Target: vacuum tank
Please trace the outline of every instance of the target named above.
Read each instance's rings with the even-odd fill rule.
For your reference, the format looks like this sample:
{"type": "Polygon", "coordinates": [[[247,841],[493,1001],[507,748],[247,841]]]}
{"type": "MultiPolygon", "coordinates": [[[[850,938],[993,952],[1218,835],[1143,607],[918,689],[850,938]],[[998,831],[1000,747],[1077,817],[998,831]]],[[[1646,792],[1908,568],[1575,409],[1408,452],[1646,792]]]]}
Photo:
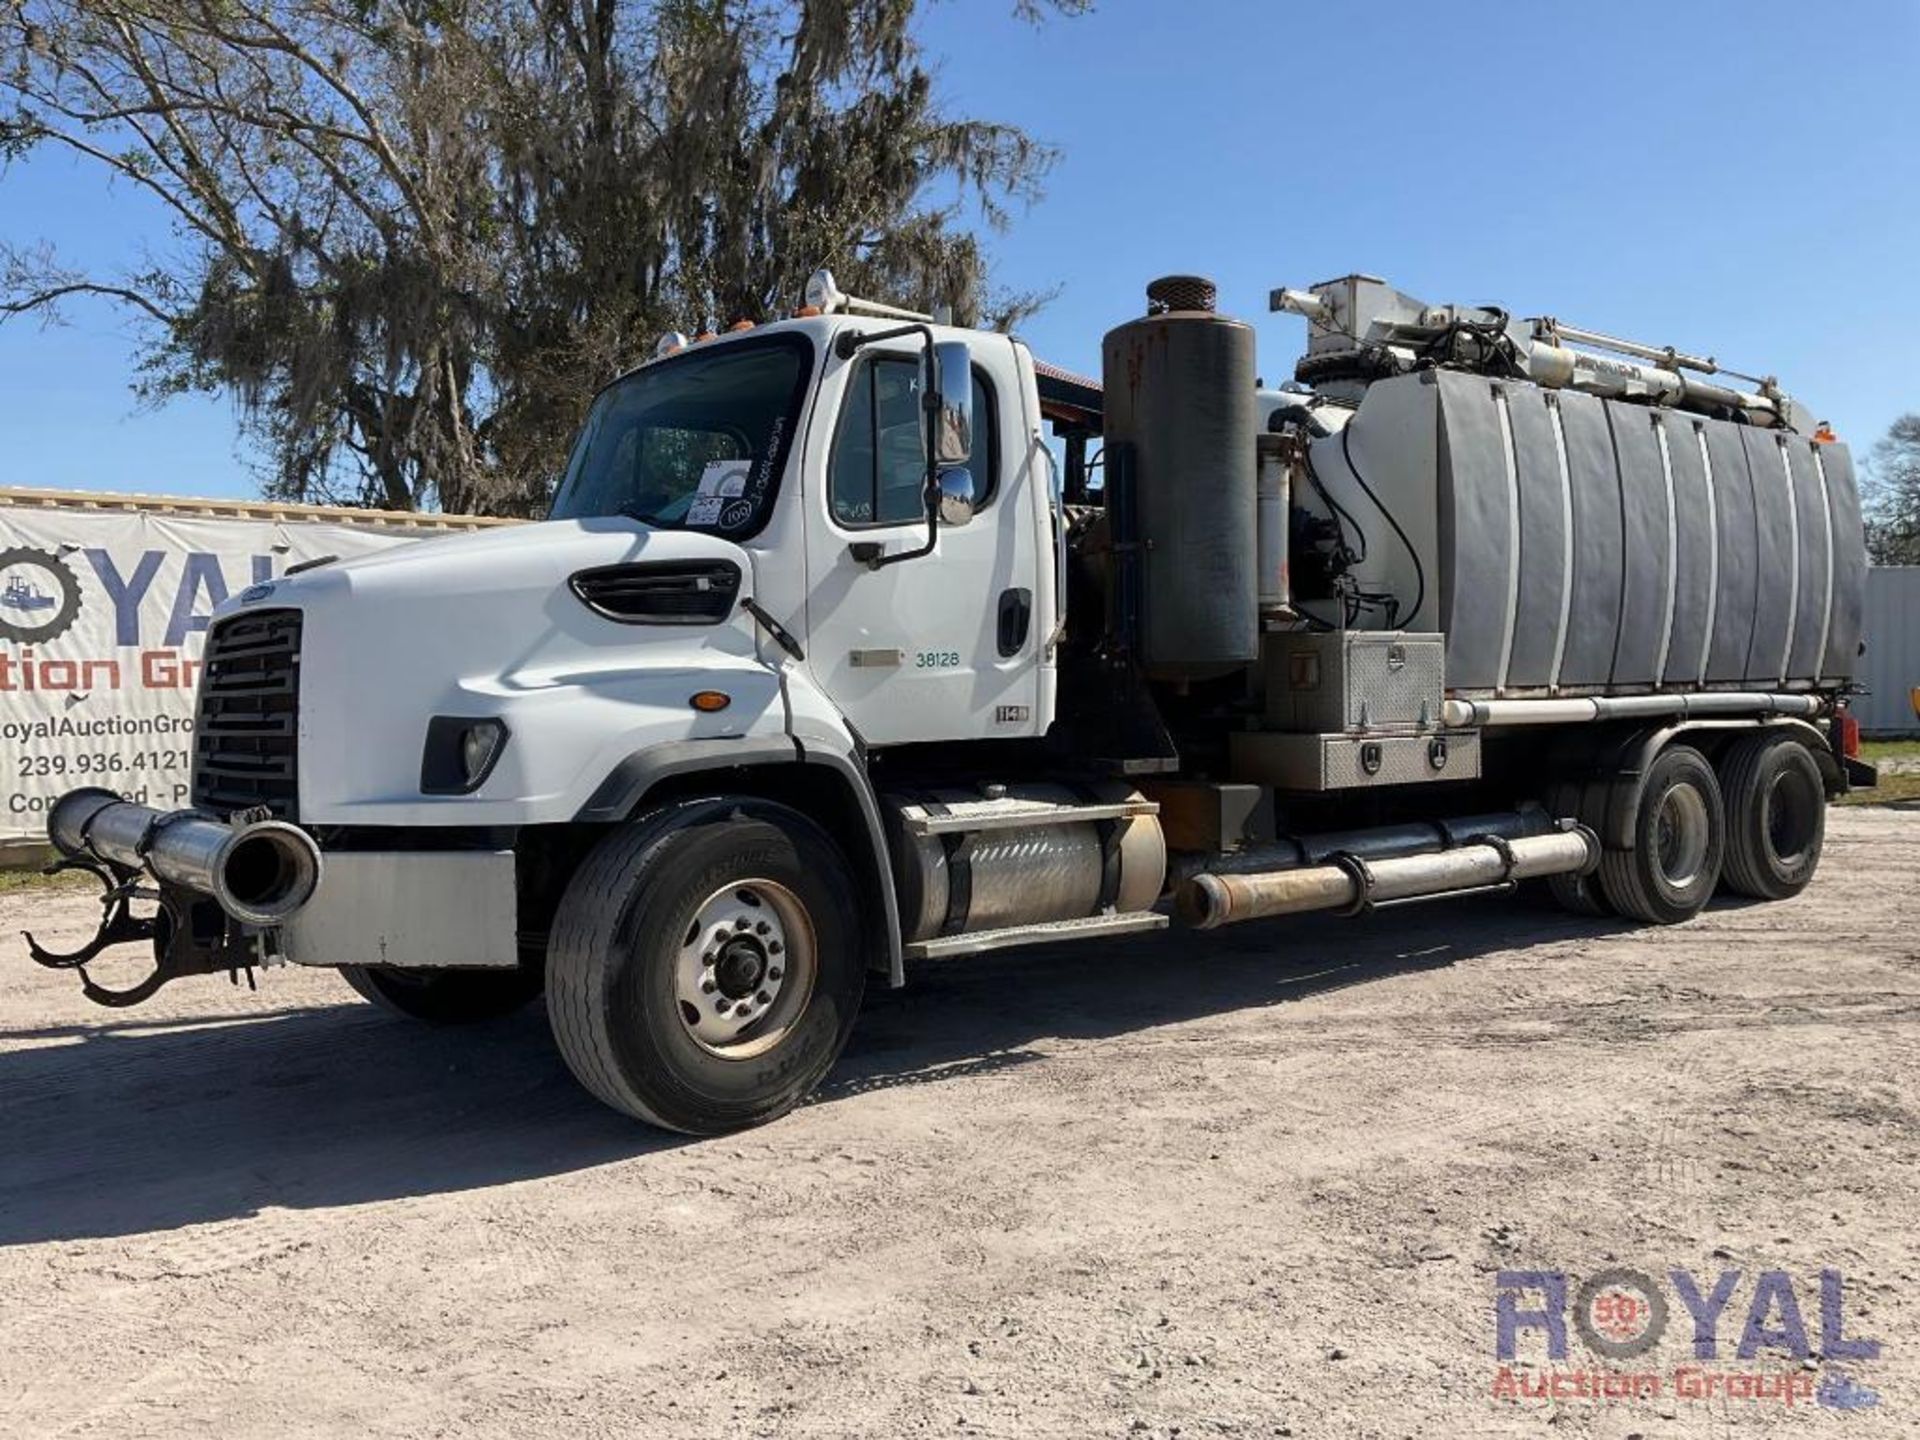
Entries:
{"type": "Polygon", "coordinates": [[[1806,412],[1770,378],[1739,389],[1699,375],[1739,379],[1712,359],[1542,320],[1518,321],[1499,309],[1430,305],[1368,276],[1350,276],[1303,291],[1275,291],[1272,304],[1309,320],[1309,350],[1295,374],[1348,416],[1308,442],[1313,496],[1356,536],[1353,588],[1395,598],[1397,610],[1385,625],[1444,632],[1447,692],[1470,697],[1598,696],[1717,689],[1762,693],[1842,686],[1853,674],[1860,638],[1865,561],[1858,494],[1850,454],[1828,434],[1809,433],[1806,412]],[[1620,360],[1565,348],[1574,341],[1621,352],[1620,360]]]}

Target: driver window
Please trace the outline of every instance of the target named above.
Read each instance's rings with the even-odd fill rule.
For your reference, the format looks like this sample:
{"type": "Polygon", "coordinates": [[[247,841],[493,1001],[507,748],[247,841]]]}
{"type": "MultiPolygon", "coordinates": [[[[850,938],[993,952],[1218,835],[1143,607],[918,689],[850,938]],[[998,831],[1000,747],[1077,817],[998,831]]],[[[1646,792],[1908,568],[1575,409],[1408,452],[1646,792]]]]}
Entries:
{"type": "MultiPolygon", "coordinates": [[[[848,527],[909,523],[925,517],[926,450],[922,427],[920,362],[917,358],[874,356],[864,363],[851,382],[843,410],[831,468],[829,492],[833,519],[848,527]]],[[[970,463],[978,505],[984,505],[991,493],[994,422],[990,392],[977,372],[974,376],[975,446],[970,463]]]]}

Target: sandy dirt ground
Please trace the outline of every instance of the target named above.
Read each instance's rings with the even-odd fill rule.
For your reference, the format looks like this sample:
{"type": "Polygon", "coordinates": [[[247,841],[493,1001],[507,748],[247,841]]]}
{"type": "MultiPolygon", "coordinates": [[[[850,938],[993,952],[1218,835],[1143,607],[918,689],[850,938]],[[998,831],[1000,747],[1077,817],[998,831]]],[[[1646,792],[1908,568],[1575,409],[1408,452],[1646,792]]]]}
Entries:
{"type": "MultiPolygon", "coordinates": [[[[0,990],[0,1427],[5,1436],[1405,1436],[1546,1433],[1598,1437],[1920,1433],[1920,812],[1834,811],[1826,867],[1807,895],[1776,907],[1725,903],[1671,931],[1571,920],[1537,901],[1493,901],[960,962],[872,1000],[840,1069],[816,1101],[770,1129],[697,1144],[654,1134],[597,1107],[564,1073],[538,1012],[456,1033],[385,1019],[329,973],[269,972],[256,996],[215,979],[179,983],[138,1012],[100,1012],[9,944],[0,990]],[[1672,1309],[1659,1345],[1635,1361],[1601,1362],[1575,1337],[1557,1362],[1536,1329],[1518,1336],[1517,1381],[1603,1370],[1663,1376],[1661,1393],[1632,1401],[1496,1397],[1496,1295],[1502,1270],[1590,1276],[1618,1265],[1651,1274],[1672,1309]],[[1734,1353],[1767,1271],[1785,1276],[1814,1356],[1734,1353]],[[1667,1275],[1679,1267],[1710,1286],[1738,1270],[1713,1362],[1693,1360],[1692,1327],[1667,1275]],[[1674,1394],[1675,1369],[1802,1378],[1795,1401],[1674,1394]],[[1821,1270],[1840,1272],[1844,1341],[1879,1340],[1876,1359],[1828,1355],[1819,1315],[1821,1270]]],[[[90,902],[42,893],[0,897],[0,930],[82,935],[90,902]]],[[[1791,1330],[1776,1295],[1763,1325],[1791,1330]]]]}

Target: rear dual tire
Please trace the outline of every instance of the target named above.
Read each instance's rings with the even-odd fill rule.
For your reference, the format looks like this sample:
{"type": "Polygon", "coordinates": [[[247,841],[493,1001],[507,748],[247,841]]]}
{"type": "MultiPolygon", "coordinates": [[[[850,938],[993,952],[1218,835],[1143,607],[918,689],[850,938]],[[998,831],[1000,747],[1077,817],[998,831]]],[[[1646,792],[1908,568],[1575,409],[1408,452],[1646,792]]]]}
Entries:
{"type": "MultiPolygon", "coordinates": [[[[1610,787],[1606,782],[1563,782],[1547,798],[1552,816],[1574,818],[1597,835],[1605,834],[1605,800],[1610,787]]],[[[1549,892],[1560,906],[1571,913],[1590,918],[1603,918],[1615,914],[1601,890],[1597,868],[1584,873],[1568,872],[1547,877],[1549,892]]]]}
{"type": "Polygon", "coordinates": [[[1697,749],[1677,744],[1658,753],[1645,773],[1633,822],[1631,849],[1604,851],[1599,872],[1600,888],[1610,906],[1622,915],[1655,924],[1676,924],[1691,918],[1705,906],[1719,882],[1726,846],[1726,817],[1721,789],[1713,767],[1697,749]]]}
{"type": "MultiPolygon", "coordinates": [[[[1656,755],[1638,790],[1630,849],[1606,851],[1596,875],[1554,877],[1550,887],[1562,907],[1591,917],[1614,913],[1651,923],[1674,924],[1695,916],[1719,886],[1737,894],[1774,901],[1800,893],[1813,877],[1823,849],[1826,796],[1820,766],[1807,746],[1791,736],[1764,732],[1742,736],[1725,747],[1715,768],[1692,746],[1674,745],[1656,755]]],[[[1574,816],[1604,834],[1608,806],[1622,780],[1562,784],[1550,798],[1553,814],[1574,816]]]]}
{"type": "Polygon", "coordinates": [[[1759,733],[1736,742],[1720,757],[1720,780],[1726,796],[1728,834],[1723,882],[1730,891],[1757,899],[1780,900],[1799,894],[1812,879],[1823,851],[1826,804],[1825,784],[1817,761],[1807,746],[1793,739],[1759,733]]]}

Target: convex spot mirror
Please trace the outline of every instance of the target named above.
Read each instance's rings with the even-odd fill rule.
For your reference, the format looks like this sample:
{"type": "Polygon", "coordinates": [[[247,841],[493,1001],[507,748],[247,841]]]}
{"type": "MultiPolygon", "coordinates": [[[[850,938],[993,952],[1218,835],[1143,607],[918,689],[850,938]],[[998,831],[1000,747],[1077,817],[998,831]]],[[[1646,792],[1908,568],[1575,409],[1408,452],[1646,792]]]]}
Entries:
{"type": "Polygon", "coordinates": [[[938,504],[940,524],[948,529],[963,526],[973,518],[976,506],[972,471],[963,467],[941,468],[938,479],[938,504]]]}

